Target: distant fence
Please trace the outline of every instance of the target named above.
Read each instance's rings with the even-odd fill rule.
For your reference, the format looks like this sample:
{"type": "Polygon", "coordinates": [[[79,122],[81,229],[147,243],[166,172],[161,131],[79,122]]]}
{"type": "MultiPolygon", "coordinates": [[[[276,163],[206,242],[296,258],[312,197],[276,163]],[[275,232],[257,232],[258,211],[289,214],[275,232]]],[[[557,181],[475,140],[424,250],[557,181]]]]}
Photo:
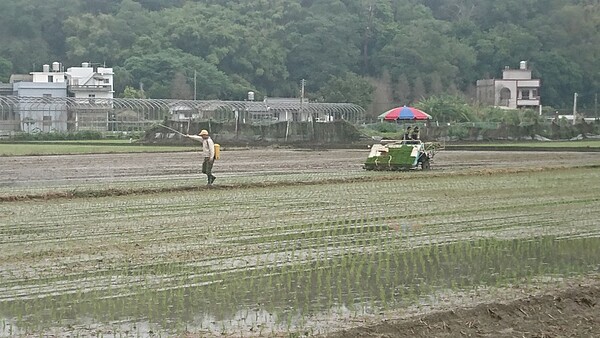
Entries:
{"type": "Polygon", "coordinates": [[[600,120],[591,119],[591,121],[583,120],[575,124],[565,119],[556,120],[547,119],[531,123],[522,122],[518,124],[511,124],[495,122],[440,123],[427,121],[408,121],[404,123],[392,123],[382,122],[363,125],[363,127],[396,137],[402,137],[407,127],[418,125],[420,129],[420,135],[422,139],[431,140],[458,140],[479,141],[483,140],[538,139],[545,139],[600,138],[600,120]]]}
{"type": "Polygon", "coordinates": [[[236,121],[241,124],[270,124],[284,121],[303,122],[329,122],[342,120],[355,124],[364,122],[365,111],[362,107],[347,103],[322,103],[294,102],[280,102],[228,101],[212,100],[208,101],[194,100],[132,99],[63,98],[0,96],[0,133],[21,132],[73,132],[86,130],[123,132],[144,130],[148,127],[165,120],[179,121],[188,123],[202,121],[229,122],[236,121]]]}

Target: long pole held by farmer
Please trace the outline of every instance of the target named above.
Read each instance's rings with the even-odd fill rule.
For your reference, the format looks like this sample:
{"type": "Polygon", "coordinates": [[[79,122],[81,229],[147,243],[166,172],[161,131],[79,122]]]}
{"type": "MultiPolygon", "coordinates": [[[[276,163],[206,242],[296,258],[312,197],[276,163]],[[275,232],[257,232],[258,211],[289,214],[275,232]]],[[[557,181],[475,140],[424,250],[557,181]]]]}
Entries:
{"type": "Polygon", "coordinates": [[[206,174],[208,181],[207,185],[212,185],[216,178],[212,173],[212,168],[214,163],[215,157],[215,145],[209,134],[207,130],[201,130],[198,135],[192,135],[186,134],[182,136],[195,140],[201,141],[203,146],[203,150],[202,154],[204,158],[202,166],[202,173],[206,174]]]}

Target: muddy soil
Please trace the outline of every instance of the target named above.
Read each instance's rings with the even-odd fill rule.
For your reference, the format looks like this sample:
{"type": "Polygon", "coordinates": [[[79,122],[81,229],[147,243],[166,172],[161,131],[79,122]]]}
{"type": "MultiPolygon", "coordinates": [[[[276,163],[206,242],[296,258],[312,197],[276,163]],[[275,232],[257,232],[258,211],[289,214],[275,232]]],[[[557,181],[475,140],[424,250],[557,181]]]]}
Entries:
{"type": "MultiPolygon", "coordinates": [[[[203,177],[200,172],[201,162],[200,154],[196,152],[182,153],[151,153],[70,155],[0,157],[0,186],[34,186],[77,185],[89,183],[142,181],[148,180],[203,177]]],[[[249,150],[226,150],[222,152],[222,158],[215,163],[214,171],[221,177],[218,183],[225,183],[225,177],[241,177],[263,175],[321,173],[363,173],[362,165],[368,154],[368,150],[343,150],[309,151],[282,149],[251,149],[249,150]]],[[[537,152],[452,151],[440,151],[435,157],[432,166],[433,171],[461,171],[471,169],[504,168],[538,168],[560,166],[600,165],[600,153],[563,152],[559,153],[537,152]]]]}
{"type": "Polygon", "coordinates": [[[542,292],[538,295],[525,297],[507,302],[482,303],[470,308],[452,309],[404,319],[387,320],[374,324],[369,324],[328,335],[329,338],[356,337],[537,337],[600,337],[600,279],[584,284],[568,284],[563,287],[542,292]]]}
{"type": "MultiPolygon", "coordinates": [[[[474,299],[459,307],[445,307],[414,317],[391,317],[345,324],[349,329],[328,335],[331,337],[565,337],[600,337],[600,281],[596,280],[585,284],[569,283],[558,288],[534,292],[525,292],[516,297],[502,299],[491,296],[486,300],[474,299]]],[[[0,188],[11,186],[30,186],[53,187],[57,185],[79,188],[89,183],[122,182],[200,177],[200,155],[196,152],[180,153],[102,154],[90,155],[0,157],[0,188]]],[[[306,151],[284,149],[223,150],[222,159],[215,164],[215,171],[219,176],[219,182],[227,182],[227,178],[297,173],[302,174],[352,173],[371,174],[363,171],[362,165],[369,151],[355,150],[306,151]]],[[[600,165],[600,153],[497,152],[487,151],[444,151],[435,156],[432,172],[448,173],[509,168],[525,168],[570,167],[590,165],[600,165]]]]}

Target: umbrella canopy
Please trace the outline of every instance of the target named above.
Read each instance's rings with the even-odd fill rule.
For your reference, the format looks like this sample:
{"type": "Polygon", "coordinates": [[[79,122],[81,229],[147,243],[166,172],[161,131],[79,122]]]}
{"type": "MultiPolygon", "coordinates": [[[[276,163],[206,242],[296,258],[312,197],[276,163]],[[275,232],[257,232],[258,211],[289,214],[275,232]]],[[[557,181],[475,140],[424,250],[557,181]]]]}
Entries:
{"type": "Polygon", "coordinates": [[[389,110],[378,116],[382,119],[394,121],[397,120],[424,120],[431,119],[431,116],[424,112],[416,108],[412,107],[402,106],[404,107],[397,107],[389,110]]]}

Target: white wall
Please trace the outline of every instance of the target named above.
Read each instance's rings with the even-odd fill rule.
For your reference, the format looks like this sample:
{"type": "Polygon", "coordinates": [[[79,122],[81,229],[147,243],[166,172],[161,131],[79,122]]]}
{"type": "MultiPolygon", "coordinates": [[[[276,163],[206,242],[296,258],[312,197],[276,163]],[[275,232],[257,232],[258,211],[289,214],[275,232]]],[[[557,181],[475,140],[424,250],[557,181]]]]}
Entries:
{"type": "Polygon", "coordinates": [[[81,67],[71,67],[67,69],[67,74],[69,78],[69,83],[75,98],[90,98],[91,94],[94,98],[105,99],[113,98],[114,93],[113,82],[113,68],[98,67],[94,72],[94,68],[89,66],[81,67]]]}
{"type": "Polygon", "coordinates": [[[61,72],[32,72],[33,78],[32,82],[39,83],[49,83],[49,76],[52,76],[52,83],[64,83],[65,81],[65,73],[61,72]]]}
{"type": "Polygon", "coordinates": [[[529,80],[533,77],[532,76],[531,70],[511,69],[506,69],[504,70],[503,71],[503,80],[529,80]]]}
{"type": "Polygon", "coordinates": [[[495,93],[495,101],[497,106],[501,102],[500,96],[500,92],[502,88],[507,88],[511,91],[511,96],[508,103],[507,107],[517,109],[517,81],[509,80],[497,80],[495,83],[496,92],[495,93]]]}
{"type": "Polygon", "coordinates": [[[518,87],[530,87],[535,88],[540,87],[540,81],[539,79],[537,80],[519,80],[517,83],[518,87]]]}

